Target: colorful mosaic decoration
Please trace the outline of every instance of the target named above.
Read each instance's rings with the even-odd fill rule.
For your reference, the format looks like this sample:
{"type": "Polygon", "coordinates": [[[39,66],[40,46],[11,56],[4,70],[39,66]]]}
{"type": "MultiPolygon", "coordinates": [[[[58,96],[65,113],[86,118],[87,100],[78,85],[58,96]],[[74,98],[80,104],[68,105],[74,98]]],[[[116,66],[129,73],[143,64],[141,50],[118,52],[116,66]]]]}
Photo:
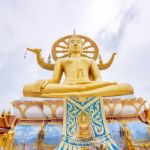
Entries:
{"type": "Polygon", "coordinates": [[[106,121],[103,109],[103,102],[101,98],[97,97],[86,97],[88,98],[82,97],[66,97],[64,101],[64,114],[63,133],[62,140],[59,147],[59,150],[65,150],[69,149],[70,150],[74,148],[83,149],[88,148],[99,148],[104,147],[105,149],[112,150],[118,150],[120,149],[115,143],[111,137],[108,130],[106,121]]]}

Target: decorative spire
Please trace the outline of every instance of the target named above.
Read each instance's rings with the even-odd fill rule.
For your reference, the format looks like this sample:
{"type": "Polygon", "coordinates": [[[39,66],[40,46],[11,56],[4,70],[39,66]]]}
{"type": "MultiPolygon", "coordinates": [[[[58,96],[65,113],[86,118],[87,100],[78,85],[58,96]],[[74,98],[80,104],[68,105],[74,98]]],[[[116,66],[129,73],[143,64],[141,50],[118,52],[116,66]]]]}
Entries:
{"type": "Polygon", "coordinates": [[[73,37],[77,37],[76,30],[74,27],[72,38],[73,37]]]}
{"type": "Polygon", "coordinates": [[[76,31],[74,27],[73,35],[76,36],[76,31]]]}
{"type": "Polygon", "coordinates": [[[1,117],[4,117],[5,113],[5,111],[4,109],[1,115],[1,117]]]}
{"type": "Polygon", "coordinates": [[[74,28],[72,36],[71,35],[70,40],[71,38],[75,38],[78,37],[76,33],[76,32],[75,28],[74,28]]]}
{"type": "Polygon", "coordinates": [[[9,110],[7,113],[8,117],[9,116],[11,115],[11,111],[9,110]]]}
{"type": "Polygon", "coordinates": [[[51,64],[51,55],[49,54],[47,62],[49,64],[51,64]]]}
{"type": "Polygon", "coordinates": [[[27,55],[27,50],[25,50],[24,55],[24,59],[26,59],[27,55]]]}

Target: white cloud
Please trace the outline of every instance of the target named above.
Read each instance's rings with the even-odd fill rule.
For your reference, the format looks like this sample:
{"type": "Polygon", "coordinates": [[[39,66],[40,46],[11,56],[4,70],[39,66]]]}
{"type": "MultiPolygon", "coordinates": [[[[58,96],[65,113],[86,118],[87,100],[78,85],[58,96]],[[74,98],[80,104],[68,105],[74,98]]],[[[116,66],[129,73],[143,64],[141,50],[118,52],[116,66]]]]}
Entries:
{"type": "MultiPolygon", "coordinates": [[[[141,1],[140,3],[136,3],[131,5],[126,8],[122,8],[126,10],[122,16],[124,16],[125,17],[121,17],[121,21],[119,23],[118,29],[115,31],[108,27],[105,30],[101,29],[100,32],[103,31],[104,37],[100,38],[99,41],[102,39],[102,41],[103,47],[102,45],[103,54],[107,56],[111,54],[109,53],[114,50],[118,52],[118,54],[111,69],[104,72],[103,75],[105,80],[110,80],[110,81],[114,80],[120,82],[127,82],[134,86],[136,96],[141,96],[147,99],[150,99],[150,93],[149,95],[150,87],[150,78],[149,80],[150,73],[149,69],[150,63],[150,46],[149,42],[150,34],[149,26],[150,22],[150,15],[147,13],[149,9],[147,3],[141,5],[141,1]]],[[[115,24],[114,20],[109,24],[115,24]]],[[[101,33],[99,36],[101,37],[101,33]]]]}

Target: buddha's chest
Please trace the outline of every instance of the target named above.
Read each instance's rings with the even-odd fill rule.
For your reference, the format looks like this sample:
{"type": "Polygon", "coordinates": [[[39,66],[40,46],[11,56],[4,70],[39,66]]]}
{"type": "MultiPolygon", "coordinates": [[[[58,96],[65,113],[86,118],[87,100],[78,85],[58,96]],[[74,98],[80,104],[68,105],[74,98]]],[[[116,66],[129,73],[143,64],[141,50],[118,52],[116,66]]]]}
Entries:
{"type": "Polygon", "coordinates": [[[87,74],[89,72],[90,62],[89,62],[85,60],[79,59],[76,59],[72,60],[66,60],[63,64],[63,68],[65,72],[65,73],[70,74],[70,73],[73,74],[78,74],[80,76],[86,73],[87,74]]]}

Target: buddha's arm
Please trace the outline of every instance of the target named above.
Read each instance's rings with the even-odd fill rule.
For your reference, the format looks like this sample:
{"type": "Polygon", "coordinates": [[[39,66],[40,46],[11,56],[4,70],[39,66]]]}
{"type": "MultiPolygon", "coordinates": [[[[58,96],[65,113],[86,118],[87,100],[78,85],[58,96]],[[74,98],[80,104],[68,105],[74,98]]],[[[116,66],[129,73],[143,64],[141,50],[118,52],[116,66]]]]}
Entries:
{"type": "Polygon", "coordinates": [[[101,77],[98,66],[97,65],[95,61],[94,60],[91,62],[90,69],[90,74],[92,75],[93,79],[93,80],[97,82],[102,80],[101,77]]]}
{"type": "Polygon", "coordinates": [[[100,58],[98,66],[100,70],[104,70],[110,67],[113,62],[113,61],[115,57],[116,53],[113,53],[110,59],[107,63],[103,63],[103,62],[100,58]]]}
{"type": "Polygon", "coordinates": [[[40,66],[45,69],[50,70],[54,70],[54,64],[49,64],[44,62],[44,58],[41,57],[41,49],[34,49],[28,48],[26,49],[36,54],[37,61],[40,66]]]}
{"type": "Polygon", "coordinates": [[[60,82],[62,75],[63,71],[62,64],[60,60],[57,60],[55,65],[52,79],[49,80],[52,81],[54,83],[60,83],[60,82]]]}
{"type": "Polygon", "coordinates": [[[43,83],[42,88],[43,88],[49,83],[60,83],[60,82],[62,75],[63,72],[62,65],[61,61],[57,60],[55,64],[53,75],[52,79],[50,79],[44,82],[46,83],[43,83]]]}

